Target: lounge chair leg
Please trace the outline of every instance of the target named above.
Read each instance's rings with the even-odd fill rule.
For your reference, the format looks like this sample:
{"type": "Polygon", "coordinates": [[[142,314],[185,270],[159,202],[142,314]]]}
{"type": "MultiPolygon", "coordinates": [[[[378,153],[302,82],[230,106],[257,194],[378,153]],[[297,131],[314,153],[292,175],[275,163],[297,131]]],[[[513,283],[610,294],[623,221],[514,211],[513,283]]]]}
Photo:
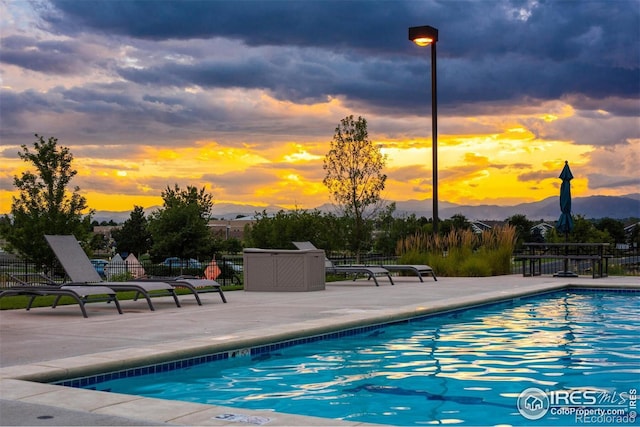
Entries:
{"type": "Polygon", "coordinates": [[[434,281],[437,281],[437,276],[436,278],[435,272],[432,271],[431,273],[433,277],[434,281]]]}
{"type": "Polygon", "coordinates": [[[227,303],[226,297],[225,296],[221,288],[218,288],[219,293],[221,298],[223,302],[223,303],[227,303]]]}
{"type": "Polygon", "coordinates": [[[61,297],[61,295],[60,295],[56,296],[56,297],[52,306],[52,308],[56,308],[59,301],[61,297]]]}
{"type": "Polygon", "coordinates": [[[175,291],[175,289],[171,291],[170,291],[173,298],[175,302],[177,307],[181,307],[179,300],[175,291]]]}
{"type": "MultiPolygon", "coordinates": [[[[155,311],[155,309],[150,298],[148,294],[144,293],[142,293],[138,292],[138,294],[142,295],[146,300],[151,311],[155,311]]],[[[137,297],[136,298],[137,300],[137,297]]]]}
{"type": "Polygon", "coordinates": [[[377,279],[373,274],[369,274],[368,280],[372,278],[374,281],[376,286],[379,286],[378,280],[377,279]]]}
{"type": "Polygon", "coordinates": [[[174,284],[172,285],[182,287],[190,291],[194,296],[199,306],[203,306],[197,290],[196,288],[187,283],[183,283],[185,284],[174,284]]]}
{"type": "Polygon", "coordinates": [[[34,300],[35,300],[36,296],[31,296],[27,305],[26,309],[28,312],[31,308],[34,300]]]}
{"type": "MultiPolygon", "coordinates": [[[[69,294],[68,296],[69,296],[76,300],[80,308],[84,318],[88,318],[88,315],[84,306],[85,304],[85,299],[83,298],[78,297],[77,295],[73,295],[69,294]]],[[[61,295],[57,295],[56,299],[52,308],[55,308],[58,301],[61,297],[61,295]]]]}
{"type": "Polygon", "coordinates": [[[79,301],[79,305],[82,312],[84,318],[88,318],[88,315],[86,311],[84,302],[83,301],[79,301]]]}
{"type": "Polygon", "coordinates": [[[195,288],[185,287],[192,292],[196,300],[198,305],[201,306],[202,306],[202,303],[198,293],[196,289],[195,288]]]}
{"type": "Polygon", "coordinates": [[[198,305],[201,306],[202,306],[202,303],[200,298],[197,292],[197,290],[196,292],[194,289],[193,294],[196,300],[198,305]]]}
{"type": "Polygon", "coordinates": [[[121,307],[117,298],[114,294],[113,297],[109,299],[108,303],[112,302],[113,301],[119,314],[123,314],[121,307]]]}

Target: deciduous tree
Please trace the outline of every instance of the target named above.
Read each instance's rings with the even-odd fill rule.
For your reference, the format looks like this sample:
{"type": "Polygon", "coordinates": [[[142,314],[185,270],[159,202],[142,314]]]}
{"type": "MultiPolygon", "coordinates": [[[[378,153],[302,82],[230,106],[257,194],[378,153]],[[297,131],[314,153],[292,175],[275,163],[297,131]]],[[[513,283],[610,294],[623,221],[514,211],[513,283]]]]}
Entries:
{"type": "MultiPolygon", "coordinates": [[[[582,214],[573,215],[574,225],[573,230],[568,234],[568,242],[589,243],[599,243],[604,242],[615,243],[614,240],[606,230],[604,231],[598,230],[595,226],[593,222],[587,219],[582,214]]],[[[552,229],[547,234],[546,241],[555,243],[565,241],[565,235],[557,233],[557,229],[552,229]]]]}
{"type": "Polygon", "coordinates": [[[623,222],[609,217],[605,217],[598,220],[595,226],[598,230],[605,231],[609,233],[615,243],[626,243],[626,239],[623,222]]]}
{"type": "Polygon", "coordinates": [[[149,250],[152,244],[151,235],[148,226],[148,221],[141,206],[134,206],[134,210],[130,213],[130,218],[124,222],[122,228],[113,230],[112,236],[116,242],[116,250],[120,253],[134,253],[138,258],[149,250]]]}
{"type": "Polygon", "coordinates": [[[86,200],[79,192],[79,187],[68,190],[71,180],[78,172],[72,168],[73,155],[67,147],[58,146],[58,139],[52,136],[47,140],[37,134],[32,150],[25,145],[21,145],[22,151],[17,154],[24,161],[35,167],[35,172],[29,171],[23,172],[21,176],[14,176],[14,185],[19,191],[18,197],[13,197],[10,217],[6,216],[0,231],[7,241],[10,251],[20,253],[29,260],[41,264],[50,265],[55,257],[44,238],[44,234],[72,234],[81,242],[85,241],[89,234],[92,211],[88,211],[86,200]]]}
{"type": "Polygon", "coordinates": [[[274,215],[270,215],[265,211],[256,214],[256,222],[247,228],[246,239],[249,246],[264,248],[293,248],[292,241],[309,241],[328,252],[344,248],[342,221],[334,215],[327,213],[322,213],[318,210],[309,211],[296,209],[288,212],[282,210],[274,215]]]}
{"type": "Polygon", "coordinates": [[[212,195],[207,193],[204,187],[199,190],[191,185],[182,190],[176,183],[173,189],[169,187],[161,194],[164,202],[162,208],[152,214],[149,220],[149,229],[151,233],[153,244],[150,251],[153,258],[157,260],[172,256],[176,256],[183,259],[209,257],[212,251],[213,237],[208,227],[213,201],[212,195]]]}
{"type": "Polygon", "coordinates": [[[386,176],[383,172],[386,160],[379,147],[368,139],[367,120],[359,116],[356,121],[352,115],[341,120],[340,125],[336,127],[330,150],[325,157],[323,167],[326,173],[323,183],[328,189],[334,201],[344,215],[353,220],[349,235],[350,248],[359,260],[360,250],[371,242],[371,221],[366,221],[373,216],[381,201],[380,194],[385,186],[386,176]]]}

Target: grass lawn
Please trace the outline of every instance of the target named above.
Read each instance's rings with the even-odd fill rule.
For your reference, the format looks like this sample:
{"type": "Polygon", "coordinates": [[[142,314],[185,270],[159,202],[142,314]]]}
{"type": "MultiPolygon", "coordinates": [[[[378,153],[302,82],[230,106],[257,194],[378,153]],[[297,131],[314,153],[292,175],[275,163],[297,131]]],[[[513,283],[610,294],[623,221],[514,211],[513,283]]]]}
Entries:
{"type": "MultiPolygon", "coordinates": [[[[13,296],[0,299],[0,310],[25,309],[30,297],[26,296],[13,296]]],[[[43,296],[41,297],[37,297],[31,307],[51,307],[56,297],[57,296],[43,296]]],[[[134,292],[118,292],[117,297],[119,301],[132,300],[136,293],[134,292]]],[[[62,297],[57,305],[61,305],[78,304],[72,297],[62,297]]],[[[224,286],[222,288],[224,292],[239,290],[243,289],[242,286],[234,285],[224,286]]],[[[185,289],[176,289],[176,293],[179,295],[188,295],[192,293],[185,289]]]]}

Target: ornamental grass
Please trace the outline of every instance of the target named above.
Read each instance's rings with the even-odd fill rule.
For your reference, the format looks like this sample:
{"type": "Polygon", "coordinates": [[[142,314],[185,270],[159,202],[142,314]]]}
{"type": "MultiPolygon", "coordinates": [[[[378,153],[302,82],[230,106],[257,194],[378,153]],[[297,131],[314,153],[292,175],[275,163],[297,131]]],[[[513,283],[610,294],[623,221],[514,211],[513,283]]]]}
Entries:
{"type": "Polygon", "coordinates": [[[507,225],[478,233],[468,230],[460,230],[454,229],[444,236],[429,234],[418,232],[399,241],[397,247],[397,253],[400,257],[399,263],[406,264],[429,264],[439,276],[476,277],[510,274],[513,254],[516,242],[516,231],[514,227],[507,225]]]}

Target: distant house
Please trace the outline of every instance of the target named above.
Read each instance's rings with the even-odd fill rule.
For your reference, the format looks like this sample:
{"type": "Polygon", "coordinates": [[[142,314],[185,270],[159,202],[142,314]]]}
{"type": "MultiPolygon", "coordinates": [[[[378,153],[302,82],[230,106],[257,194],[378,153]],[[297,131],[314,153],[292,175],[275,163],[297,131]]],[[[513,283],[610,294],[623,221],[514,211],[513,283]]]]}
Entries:
{"type": "Polygon", "coordinates": [[[624,227],[624,232],[626,237],[630,237],[634,231],[636,227],[640,227],[640,222],[636,222],[628,225],[624,227]]]}
{"type": "Polygon", "coordinates": [[[123,226],[119,225],[108,225],[102,226],[98,225],[93,227],[93,232],[97,234],[101,234],[105,236],[107,239],[111,239],[113,230],[116,230],[121,228],[123,226]]]}
{"type": "MultiPolygon", "coordinates": [[[[632,242],[634,233],[638,231],[640,228],[640,222],[636,222],[628,225],[624,227],[625,240],[628,242],[632,243],[633,247],[637,247],[637,242],[632,242]]],[[[627,244],[625,245],[627,246],[620,248],[619,246],[619,249],[629,249],[631,245],[627,244]]]]}
{"type": "Polygon", "coordinates": [[[247,224],[251,225],[256,222],[256,218],[253,216],[248,216],[227,220],[223,219],[219,220],[210,220],[208,225],[213,235],[221,239],[226,240],[233,238],[240,240],[244,240],[244,229],[247,224]]]}
{"type": "Polygon", "coordinates": [[[554,226],[549,224],[545,222],[541,222],[537,224],[530,228],[532,235],[534,235],[538,232],[544,239],[546,236],[547,232],[555,228],[554,226]]]}
{"type": "Polygon", "coordinates": [[[485,231],[491,230],[492,226],[487,224],[487,223],[475,220],[476,221],[470,221],[470,225],[472,230],[475,234],[480,234],[485,231]]]}
{"type": "Polygon", "coordinates": [[[469,222],[472,231],[477,234],[481,234],[482,232],[491,230],[497,227],[502,227],[506,225],[506,221],[492,220],[473,220],[469,222]]]}

